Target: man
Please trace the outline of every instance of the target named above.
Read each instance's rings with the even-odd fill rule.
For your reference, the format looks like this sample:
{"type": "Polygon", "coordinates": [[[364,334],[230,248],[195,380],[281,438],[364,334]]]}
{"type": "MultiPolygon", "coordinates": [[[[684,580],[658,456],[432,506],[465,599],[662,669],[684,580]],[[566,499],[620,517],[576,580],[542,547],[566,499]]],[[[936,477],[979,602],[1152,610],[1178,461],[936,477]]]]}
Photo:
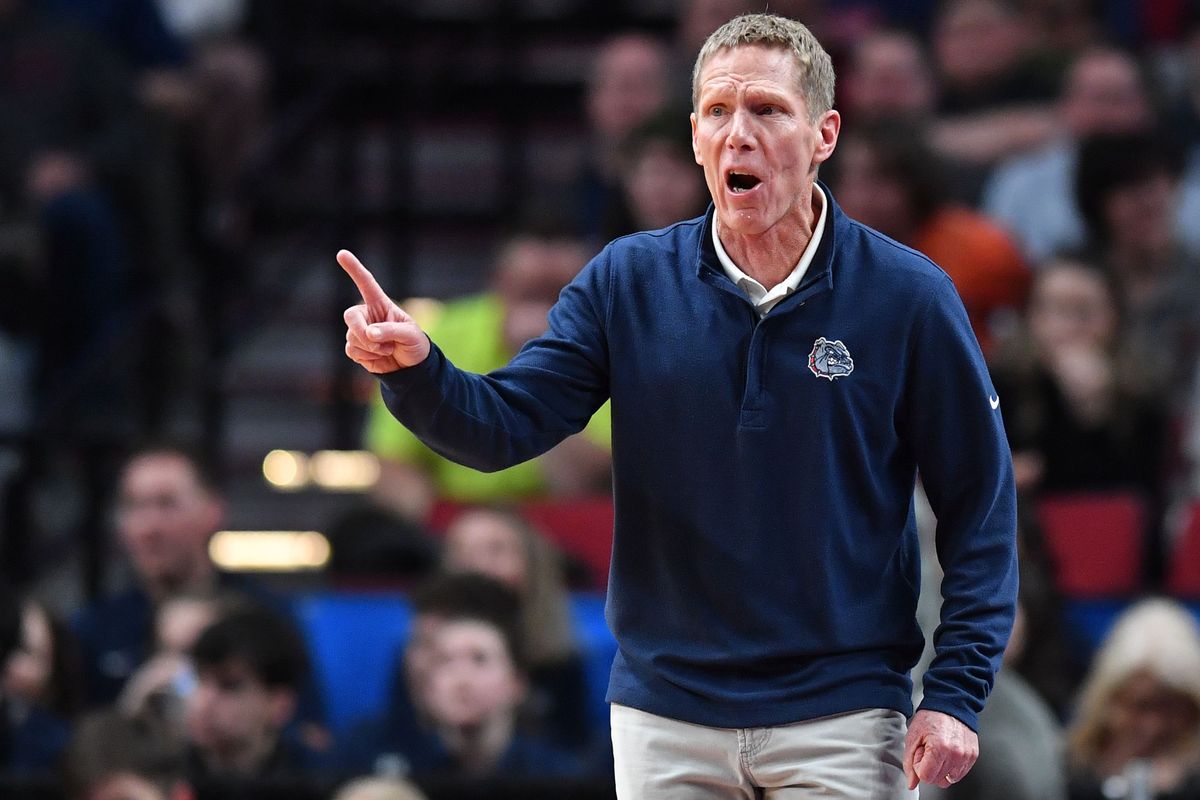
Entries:
{"type": "MultiPolygon", "coordinates": [[[[1081,140],[1092,136],[1130,134],[1153,128],[1153,105],[1136,60],[1123,51],[1099,45],[1080,54],[1066,74],[1057,112],[1065,135],[1031,154],[1018,156],[999,165],[983,191],[983,210],[1009,229],[1020,240],[1029,259],[1035,264],[1061,252],[1082,248],[1087,242],[1087,227],[1073,194],[1081,140]]],[[[1175,217],[1175,232],[1190,251],[1200,251],[1200,228],[1194,224],[1200,213],[1200,171],[1194,179],[1186,181],[1175,217]]]]}
{"type": "Polygon", "coordinates": [[[198,782],[214,779],[240,781],[296,777],[315,767],[316,756],[286,732],[295,715],[309,667],[303,638],[286,617],[264,608],[248,606],[227,613],[202,632],[191,652],[198,683],[186,702],[189,777],[198,782]]]}
{"type": "MultiPolygon", "coordinates": [[[[183,594],[205,594],[214,591],[220,584],[240,584],[238,579],[218,573],[208,555],[208,541],[223,519],[223,504],[215,477],[205,468],[202,460],[182,447],[155,444],[131,455],[121,473],[116,519],[118,538],[132,568],[135,584],[123,592],[101,600],[80,612],[73,624],[81,642],[88,700],[99,705],[114,701],[128,677],[152,651],[154,609],[166,599],[183,594]]],[[[228,585],[227,589],[246,589],[242,586],[228,585]]]]}
{"type": "MultiPolygon", "coordinates": [[[[217,476],[197,453],[174,443],[154,443],[141,448],[128,459],[121,473],[115,520],[120,543],[131,564],[134,582],[125,590],[99,600],[76,615],[72,623],[80,643],[87,701],[97,706],[114,702],[129,677],[154,652],[155,612],[167,599],[183,596],[208,596],[220,591],[248,596],[267,606],[283,610],[283,602],[263,585],[238,574],[219,571],[208,553],[208,543],[223,521],[224,505],[217,476]]],[[[320,692],[311,679],[303,692],[299,726],[305,741],[315,748],[329,747],[320,692]]]]}
{"type": "Polygon", "coordinates": [[[616,520],[607,616],[619,644],[609,688],[618,794],[622,798],[909,798],[920,780],[946,787],[966,774],[977,754],[976,725],[1011,627],[1016,588],[1015,503],[1011,465],[993,387],[951,281],[926,258],[845,217],[815,173],[834,151],[840,127],[829,58],[805,26],[769,14],[738,17],[713,33],[700,52],[694,74],[693,146],[715,204],[705,217],[617,240],[604,249],[564,291],[550,317],[550,329],[503,368],[483,377],[457,370],[346,250],[338,256],[365,299],[347,311],[347,354],[383,381],[385,400],[398,418],[445,455],[487,470],[534,456],[580,427],[611,396],[616,520]],[[911,718],[909,670],[923,646],[915,615],[920,570],[911,495],[918,466],[939,521],[938,549],[944,572],[942,621],[921,707],[911,718]]]}

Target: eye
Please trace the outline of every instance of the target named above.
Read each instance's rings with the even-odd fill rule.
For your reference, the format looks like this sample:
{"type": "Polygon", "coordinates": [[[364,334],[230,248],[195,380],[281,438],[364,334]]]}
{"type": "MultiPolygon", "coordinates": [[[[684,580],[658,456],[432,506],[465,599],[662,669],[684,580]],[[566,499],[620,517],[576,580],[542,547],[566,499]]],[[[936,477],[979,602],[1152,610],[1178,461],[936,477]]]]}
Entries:
{"type": "Polygon", "coordinates": [[[763,105],[758,110],[759,115],[767,116],[772,115],[778,112],[778,108],[772,105],[763,105]]]}
{"type": "Polygon", "coordinates": [[[724,116],[725,112],[724,108],[720,106],[714,106],[709,109],[709,115],[715,117],[724,116]]]}

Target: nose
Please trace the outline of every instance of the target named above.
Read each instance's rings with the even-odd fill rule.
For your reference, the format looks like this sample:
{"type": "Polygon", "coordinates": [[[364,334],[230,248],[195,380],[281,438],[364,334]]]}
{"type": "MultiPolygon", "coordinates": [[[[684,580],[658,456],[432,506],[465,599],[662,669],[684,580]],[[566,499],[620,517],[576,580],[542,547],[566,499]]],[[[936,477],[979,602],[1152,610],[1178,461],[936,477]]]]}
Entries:
{"type": "Polygon", "coordinates": [[[738,109],[733,112],[726,145],[731,149],[743,151],[755,149],[756,143],[753,117],[746,109],[738,109]]]}

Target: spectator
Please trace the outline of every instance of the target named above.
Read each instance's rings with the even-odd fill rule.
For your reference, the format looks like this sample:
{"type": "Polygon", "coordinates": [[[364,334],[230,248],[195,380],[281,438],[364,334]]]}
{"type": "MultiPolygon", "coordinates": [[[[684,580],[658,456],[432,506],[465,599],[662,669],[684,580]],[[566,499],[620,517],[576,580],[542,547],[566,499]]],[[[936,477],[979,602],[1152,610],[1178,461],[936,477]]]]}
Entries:
{"type": "Polygon", "coordinates": [[[288,619],[265,608],[246,607],[229,611],[202,632],[191,653],[196,672],[196,687],[187,700],[186,714],[189,776],[192,780],[228,780],[241,781],[293,777],[316,767],[316,757],[302,743],[287,734],[307,675],[308,661],[303,640],[288,619]]]}
{"type": "Polygon", "coordinates": [[[190,654],[201,634],[236,602],[231,599],[223,602],[212,596],[183,594],[169,598],[158,607],[155,616],[156,651],[128,680],[118,700],[118,707],[131,716],[154,714],[159,716],[169,728],[183,732],[183,709],[197,682],[190,654]]]}
{"type": "Polygon", "coordinates": [[[416,774],[519,778],[566,777],[579,774],[580,768],[572,758],[542,740],[519,733],[516,725],[518,708],[524,698],[527,680],[516,626],[501,626],[494,618],[460,616],[447,619],[436,632],[433,643],[433,663],[422,704],[426,706],[441,749],[428,762],[413,766],[416,774]]]}
{"type": "Polygon", "coordinates": [[[354,781],[344,786],[338,791],[332,800],[427,800],[418,788],[409,782],[398,779],[367,778],[354,781]]]}
{"type": "Polygon", "coordinates": [[[1149,376],[1142,372],[1137,354],[1130,352],[1121,326],[1120,295],[1109,277],[1090,264],[1073,261],[1057,261],[1046,265],[1035,277],[1024,332],[995,359],[993,377],[1012,450],[1018,486],[1024,490],[1061,491],[1140,490],[1150,497],[1157,497],[1162,487],[1166,417],[1163,405],[1149,376]]]}
{"type": "MultiPolygon", "coordinates": [[[[1082,53],[1067,72],[1057,103],[1058,137],[1036,152],[1010,159],[999,166],[984,189],[983,204],[985,212],[1009,229],[1020,242],[1028,258],[1036,264],[1056,253],[1080,249],[1086,242],[1085,224],[1075,200],[1074,189],[1079,140],[1091,135],[1132,133],[1152,126],[1152,109],[1147,86],[1135,60],[1125,52],[1107,47],[1095,47],[1082,53]]],[[[1200,169],[1195,180],[1196,189],[1176,210],[1175,227],[1190,249],[1198,249],[1200,230],[1193,221],[1200,216],[1200,169]]]]}
{"type": "MultiPolygon", "coordinates": [[[[596,414],[586,431],[568,440],[539,459],[488,475],[456,464],[433,453],[393,420],[380,400],[371,409],[365,436],[367,447],[381,457],[383,470],[375,495],[380,504],[404,516],[425,522],[437,497],[460,502],[492,502],[556,494],[590,494],[606,487],[610,472],[609,441],[610,418],[607,405],[596,414]]],[[[431,328],[446,355],[479,371],[502,367],[529,340],[545,331],[548,313],[560,291],[587,261],[583,245],[574,239],[542,233],[523,233],[512,236],[499,252],[489,292],[451,302],[431,328]]]]}
{"type": "Polygon", "coordinates": [[[414,764],[429,760],[436,747],[429,711],[424,702],[429,693],[428,686],[434,663],[436,634],[447,620],[462,617],[492,619],[502,628],[520,624],[520,601],[516,594],[493,578],[469,573],[434,577],[418,588],[411,597],[413,613],[409,637],[399,659],[388,709],[380,716],[358,721],[341,743],[339,769],[346,774],[374,773],[383,776],[411,775],[414,764]]]}
{"type": "Polygon", "coordinates": [[[82,708],[82,683],[77,644],[69,627],[42,603],[28,598],[22,605],[21,639],[18,647],[5,664],[3,679],[4,692],[10,700],[28,709],[36,708],[69,722],[82,708]]]}
{"type": "Polygon", "coordinates": [[[1090,245],[1097,262],[1113,275],[1127,312],[1125,334],[1145,368],[1165,388],[1172,411],[1178,412],[1186,401],[1200,353],[1200,257],[1187,252],[1172,223],[1178,218],[1178,181],[1181,164],[1178,152],[1161,136],[1145,133],[1096,135],[1081,142],[1076,178],[1076,201],[1088,229],[1090,245]]]}
{"type": "Polygon", "coordinates": [[[702,171],[695,162],[687,125],[681,122],[687,114],[658,114],[630,133],[622,147],[621,194],[618,204],[619,208],[608,216],[617,223],[608,232],[607,238],[613,238],[637,231],[661,229],[682,220],[702,215],[707,208],[709,197],[702,171]]]}
{"type": "Polygon", "coordinates": [[[180,742],[156,728],[153,720],[125,716],[115,711],[108,710],[90,714],[82,720],[72,739],[66,758],[65,781],[68,800],[193,800],[194,794],[184,778],[183,753],[180,742]]]}
{"type": "Polygon", "coordinates": [[[1005,652],[1005,669],[998,673],[988,704],[979,717],[980,757],[972,770],[959,782],[943,790],[933,787],[922,790],[921,797],[930,800],[1067,800],[1062,731],[1049,706],[1010,666],[1020,657],[1027,640],[1025,617],[1019,601],[1012,634],[1005,652]]]}
{"type": "MultiPolygon", "coordinates": [[[[128,269],[121,217],[115,196],[128,185],[136,170],[141,133],[129,79],[112,52],[86,34],[56,23],[30,0],[0,0],[0,108],[5,122],[0,131],[0,205],[6,217],[34,220],[44,236],[45,285],[52,288],[57,313],[41,332],[41,368],[45,415],[48,404],[71,405],[81,367],[109,347],[128,309],[128,269]]],[[[88,386],[88,402],[56,416],[55,423],[95,433],[94,426],[110,431],[130,405],[121,398],[127,389],[120,367],[98,370],[88,386]],[[107,407],[102,416],[93,411],[98,407],[107,407]]]]}
{"type": "Polygon", "coordinates": [[[49,775],[67,741],[69,730],[66,723],[47,709],[19,693],[10,693],[10,689],[26,689],[23,681],[13,681],[23,670],[20,662],[33,657],[28,651],[33,643],[23,627],[22,604],[15,594],[0,585],[0,664],[4,665],[4,682],[0,690],[0,770],[10,775],[25,777],[49,775]]]}
{"type": "Polygon", "coordinates": [[[1153,599],[1139,602],[1121,615],[1101,646],[1081,691],[1078,713],[1069,733],[1072,800],[1100,800],[1104,798],[1151,798],[1179,800],[1200,796],[1200,633],[1188,611],[1173,601],[1153,599]]]}
{"type": "Polygon", "coordinates": [[[579,182],[579,234],[593,244],[603,238],[606,210],[612,207],[619,192],[620,170],[620,145],[631,132],[661,110],[668,99],[667,88],[669,58],[666,45],[651,36],[639,32],[616,35],[604,42],[595,56],[588,78],[585,107],[590,132],[589,159],[579,182]]]}
{"type": "Polygon", "coordinates": [[[935,21],[932,40],[940,90],[938,109],[941,119],[936,144],[939,150],[978,168],[988,168],[1000,159],[1045,143],[1053,134],[1054,119],[1048,104],[1053,96],[1054,76],[1043,74],[1035,62],[1031,37],[1011,0],[952,0],[941,5],[935,21]]]}
{"type": "Polygon", "coordinates": [[[953,280],[967,310],[976,335],[985,353],[990,352],[994,330],[1008,328],[1026,300],[1031,273],[1008,235],[982,215],[948,200],[943,166],[916,130],[897,130],[895,123],[886,126],[862,127],[843,134],[835,161],[836,172],[831,183],[847,212],[868,225],[920,251],[942,267],[953,280]]]}
{"type": "Polygon", "coordinates": [[[910,33],[897,30],[881,30],[867,36],[856,45],[852,52],[849,67],[842,82],[845,98],[842,103],[846,116],[852,121],[848,128],[891,120],[903,120],[910,123],[923,121],[934,113],[937,89],[932,70],[920,41],[910,33]]]}
{"type": "Polygon", "coordinates": [[[586,713],[586,685],[583,665],[574,637],[561,557],[548,540],[516,513],[495,508],[482,508],[465,511],[452,522],[446,533],[444,567],[451,572],[473,572],[495,578],[520,597],[521,645],[532,687],[526,704],[528,729],[574,748],[584,745],[590,733],[586,713]]]}
{"type": "Polygon", "coordinates": [[[211,593],[218,588],[249,589],[247,580],[217,570],[208,554],[208,542],[223,520],[223,505],[217,478],[202,458],[187,448],[171,444],[153,444],[133,453],[121,472],[116,522],[119,541],[132,567],[133,585],[124,591],[98,601],[78,614],[74,626],[82,645],[88,700],[95,705],[114,701],[128,677],[149,656],[154,646],[154,608],[175,595],[211,593]]]}

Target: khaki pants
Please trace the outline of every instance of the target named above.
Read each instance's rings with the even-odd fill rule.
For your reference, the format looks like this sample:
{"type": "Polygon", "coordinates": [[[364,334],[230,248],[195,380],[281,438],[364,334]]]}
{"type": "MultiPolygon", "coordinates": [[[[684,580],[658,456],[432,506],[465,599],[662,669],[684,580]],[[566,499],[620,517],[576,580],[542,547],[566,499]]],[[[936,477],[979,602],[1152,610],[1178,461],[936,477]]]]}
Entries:
{"type": "Polygon", "coordinates": [[[616,704],[610,707],[618,800],[800,800],[804,798],[839,798],[846,800],[916,800],[917,791],[908,791],[902,765],[906,720],[900,712],[882,709],[858,711],[774,727],[735,729],[713,728],[670,719],[616,704]]]}

